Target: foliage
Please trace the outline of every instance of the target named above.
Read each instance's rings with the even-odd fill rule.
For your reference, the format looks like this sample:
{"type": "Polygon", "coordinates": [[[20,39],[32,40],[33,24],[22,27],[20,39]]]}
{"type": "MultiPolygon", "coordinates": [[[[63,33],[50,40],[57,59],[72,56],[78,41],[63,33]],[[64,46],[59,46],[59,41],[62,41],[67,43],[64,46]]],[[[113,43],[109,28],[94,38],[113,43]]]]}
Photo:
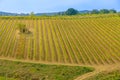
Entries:
{"type": "Polygon", "coordinates": [[[109,13],[109,10],[107,9],[101,9],[100,12],[101,14],[105,14],[109,13]]]}
{"type": "Polygon", "coordinates": [[[102,10],[93,9],[91,12],[91,14],[104,14],[113,13],[111,14],[116,13],[117,13],[117,11],[113,9],[107,10],[109,9],[100,9],[102,10]]]}
{"type": "Polygon", "coordinates": [[[28,33],[29,31],[25,24],[21,24],[21,23],[17,25],[20,32],[21,33],[28,33]]]}
{"type": "Polygon", "coordinates": [[[95,9],[94,8],[91,12],[91,14],[99,14],[99,10],[95,9]]]}
{"type": "Polygon", "coordinates": [[[58,12],[58,15],[65,15],[65,12],[58,12]]]}
{"type": "Polygon", "coordinates": [[[69,8],[65,13],[67,15],[74,15],[78,14],[78,11],[77,10],[73,8],[69,8]]]}
{"type": "Polygon", "coordinates": [[[31,17],[35,16],[34,12],[31,12],[30,15],[31,17]]]}
{"type": "Polygon", "coordinates": [[[117,11],[113,9],[110,9],[109,12],[112,13],[117,13],[117,11]]]}

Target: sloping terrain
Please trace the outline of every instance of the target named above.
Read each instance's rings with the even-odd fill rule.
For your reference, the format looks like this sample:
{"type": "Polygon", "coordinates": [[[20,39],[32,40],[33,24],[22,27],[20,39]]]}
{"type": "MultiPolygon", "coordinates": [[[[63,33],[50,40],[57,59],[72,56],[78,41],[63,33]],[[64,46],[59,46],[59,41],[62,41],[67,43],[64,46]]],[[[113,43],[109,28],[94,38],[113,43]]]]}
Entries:
{"type": "Polygon", "coordinates": [[[62,63],[67,64],[67,63],[71,64],[75,64],[86,65],[84,64],[91,65],[100,65],[111,64],[116,63],[120,61],[120,53],[119,55],[120,49],[120,18],[116,16],[111,17],[87,18],[66,17],[64,18],[48,18],[50,17],[43,18],[45,17],[30,19],[25,18],[21,19],[13,18],[4,19],[0,19],[0,57],[18,59],[23,60],[27,60],[41,62],[62,63]],[[19,23],[25,24],[27,28],[31,31],[31,34],[29,35],[20,34],[18,30],[15,28],[17,28],[17,24],[21,24],[19,23]]]}
{"type": "MultiPolygon", "coordinates": [[[[75,79],[77,80],[81,80],[86,79],[97,74],[99,75],[99,74],[108,72],[116,70],[116,69],[120,63],[120,18],[118,15],[110,16],[106,16],[108,17],[101,15],[103,16],[95,17],[96,16],[90,17],[86,17],[74,16],[68,17],[70,16],[58,17],[33,17],[35,18],[23,17],[19,18],[15,17],[0,17],[0,59],[4,60],[8,60],[35,63],[52,64],[59,65],[88,66],[95,68],[96,70],[92,72],[88,73],[77,78],[75,79]],[[20,34],[19,30],[17,29],[18,25],[19,24],[24,24],[28,28],[31,33],[29,34],[20,34]]],[[[94,77],[95,80],[97,76],[96,77],[94,77]]]]}

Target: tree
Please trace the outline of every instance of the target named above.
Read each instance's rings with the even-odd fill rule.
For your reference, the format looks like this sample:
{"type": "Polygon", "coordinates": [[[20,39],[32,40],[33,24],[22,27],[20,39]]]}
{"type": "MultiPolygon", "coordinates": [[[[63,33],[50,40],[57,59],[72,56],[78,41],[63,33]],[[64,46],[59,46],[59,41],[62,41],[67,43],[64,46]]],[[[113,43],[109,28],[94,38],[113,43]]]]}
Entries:
{"type": "Polygon", "coordinates": [[[109,13],[109,10],[107,9],[101,9],[100,12],[101,14],[105,14],[109,13]]]}
{"type": "Polygon", "coordinates": [[[97,9],[93,9],[91,12],[91,14],[99,14],[99,11],[97,9]]]}
{"type": "Polygon", "coordinates": [[[29,33],[29,31],[26,26],[25,24],[18,24],[18,28],[21,34],[22,33],[29,33]]]}
{"type": "Polygon", "coordinates": [[[78,11],[72,8],[70,8],[64,13],[67,15],[74,15],[78,14],[78,11]]]}
{"type": "Polygon", "coordinates": [[[30,15],[31,17],[35,16],[34,12],[31,12],[30,15]]]}
{"type": "Polygon", "coordinates": [[[113,9],[110,9],[109,12],[112,13],[117,13],[117,11],[113,9]]]}
{"type": "Polygon", "coordinates": [[[65,12],[58,12],[58,15],[65,15],[65,12]]]}

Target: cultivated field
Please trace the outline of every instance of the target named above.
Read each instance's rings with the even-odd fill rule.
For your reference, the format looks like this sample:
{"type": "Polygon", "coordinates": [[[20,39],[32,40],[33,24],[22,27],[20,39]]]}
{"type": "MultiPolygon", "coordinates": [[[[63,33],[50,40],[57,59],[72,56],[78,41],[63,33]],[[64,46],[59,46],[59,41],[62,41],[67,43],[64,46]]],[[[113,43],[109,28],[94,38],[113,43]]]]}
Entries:
{"type": "Polygon", "coordinates": [[[12,59],[16,59],[32,61],[41,62],[54,63],[71,64],[88,65],[92,65],[111,64],[120,62],[120,17],[116,16],[106,17],[85,17],[83,18],[78,16],[78,17],[72,16],[74,17],[69,17],[65,16],[67,17],[47,17],[33,18],[35,19],[29,18],[23,18],[19,19],[14,17],[10,18],[0,18],[0,58],[12,59]],[[25,24],[29,30],[32,32],[29,34],[20,34],[18,30],[16,28],[19,23],[25,24]]]}

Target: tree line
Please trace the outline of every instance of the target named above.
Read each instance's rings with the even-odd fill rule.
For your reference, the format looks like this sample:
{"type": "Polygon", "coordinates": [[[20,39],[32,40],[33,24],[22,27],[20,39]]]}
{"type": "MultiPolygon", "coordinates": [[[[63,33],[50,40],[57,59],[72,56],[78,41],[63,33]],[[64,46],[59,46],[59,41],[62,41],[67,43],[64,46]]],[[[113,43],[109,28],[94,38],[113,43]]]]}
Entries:
{"type": "Polygon", "coordinates": [[[57,14],[62,15],[70,15],[83,14],[107,14],[112,13],[116,13],[118,12],[114,9],[103,9],[97,10],[99,9],[94,9],[90,11],[87,11],[83,13],[81,13],[77,10],[73,8],[70,8],[68,9],[64,12],[60,12],[57,14]]]}
{"type": "Polygon", "coordinates": [[[45,13],[35,13],[33,12],[25,14],[25,13],[18,14],[16,13],[12,13],[0,12],[0,16],[49,16],[62,15],[71,15],[84,14],[103,14],[116,13],[120,13],[120,12],[118,12],[114,9],[99,9],[101,10],[96,9],[90,10],[86,10],[82,12],[77,10],[73,8],[70,8],[65,11],[61,12],[45,13]]]}

